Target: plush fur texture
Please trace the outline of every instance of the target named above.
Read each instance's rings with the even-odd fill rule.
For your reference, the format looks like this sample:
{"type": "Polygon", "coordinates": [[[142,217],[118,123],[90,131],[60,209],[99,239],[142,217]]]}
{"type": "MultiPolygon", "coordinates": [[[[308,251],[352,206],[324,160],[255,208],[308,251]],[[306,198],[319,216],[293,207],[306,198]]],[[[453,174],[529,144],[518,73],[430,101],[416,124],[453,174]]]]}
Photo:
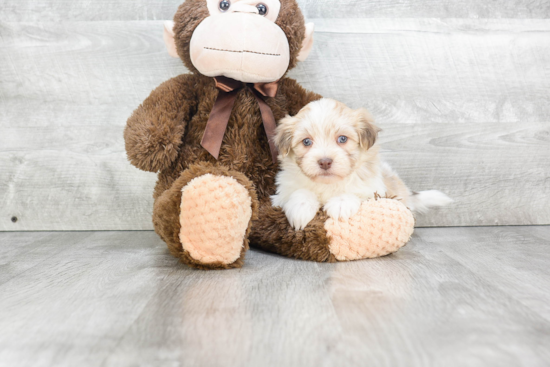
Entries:
{"type": "Polygon", "coordinates": [[[305,228],[322,206],[329,218],[347,220],[358,212],[363,201],[380,196],[396,197],[413,210],[445,205],[452,201],[444,194],[434,190],[413,194],[388,164],[380,162],[379,147],[376,143],[377,135],[380,130],[374,125],[372,117],[365,109],[353,110],[341,103],[331,99],[322,99],[309,104],[294,117],[288,116],[279,123],[274,141],[281,151],[280,159],[282,171],[277,175],[277,194],[272,197],[273,205],[282,207],[292,226],[299,230],[305,228]]]}
{"type": "MultiPolygon", "coordinates": [[[[129,161],[140,169],[158,173],[158,180],[154,192],[153,222],[156,231],[167,244],[170,252],[188,265],[201,269],[225,269],[242,267],[248,244],[286,256],[313,261],[337,261],[330,249],[330,240],[325,229],[326,215],[321,210],[303,231],[294,231],[282,210],[271,206],[270,196],[275,194],[275,176],[279,165],[273,163],[258,104],[250,88],[243,88],[239,91],[227,126],[218,160],[212,157],[200,144],[208,118],[218,94],[213,79],[199,74],[190,59],[189,46],[193,31],[209,13],[204,0],[188,0],[180,6],[174,20],[174,28],[177,52],[191,73],[173,78],[159,86],[130,117],[124,134],[129,161]],[[206,175],[232,178],[239,184],[226,190],[227,198],[242,193],[244,188],[251,200],[251,218],[244,234],[239,257],[230,264],[227,258],[210,257],[206,262],[191,254],[182,244],[180,235],[187,232],[181,227],[187,221],[181,221],[182,191],[195,179],[206,175]]],[[[317,94],[306,91],[292,79],[284,77],[279,81],[279,89],[275,98],[265,98],[277,121],[288,115],[294,116],[307,104],[322,97],[317,94]]],[[[289,70],[295,66],[305,35],[304,20],[295,0],[281,0],[281,9],[276,22],[287,36],[290,48],[290,59],[289,70]]],[[[365,239],[364,246],[369,246],[369,240],[365,239]]]]}

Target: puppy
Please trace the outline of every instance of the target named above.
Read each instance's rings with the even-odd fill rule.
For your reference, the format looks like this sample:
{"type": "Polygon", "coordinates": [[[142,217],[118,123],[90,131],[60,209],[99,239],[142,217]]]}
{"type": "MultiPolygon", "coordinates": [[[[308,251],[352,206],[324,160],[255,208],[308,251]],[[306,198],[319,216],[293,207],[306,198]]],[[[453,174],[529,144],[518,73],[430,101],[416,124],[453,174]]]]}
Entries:
{"type": "Polygon", "coordinates": [[[306,105],[295,117],[288,116],[279,122],[274,140],[280,152],[281,170],[276,177],[277,193],[271,198],[273,205],[283,209],[291,225],[298,230],[304,229],[322,207],[331,218],[346,220],[359,211],[362,201],[374,198],[377,195],[397,198],[413,211],[424,212],[430,207],[444,206],[453,200],[437,190],[424,191],[417,193],[410,190],[388,164],[381,161],[379,155],[379,147],[376,142],[379,129],[374,125],[372,117],[365,109],[353,110],[341,103],[330,99],[322,99],[306,105]]]}

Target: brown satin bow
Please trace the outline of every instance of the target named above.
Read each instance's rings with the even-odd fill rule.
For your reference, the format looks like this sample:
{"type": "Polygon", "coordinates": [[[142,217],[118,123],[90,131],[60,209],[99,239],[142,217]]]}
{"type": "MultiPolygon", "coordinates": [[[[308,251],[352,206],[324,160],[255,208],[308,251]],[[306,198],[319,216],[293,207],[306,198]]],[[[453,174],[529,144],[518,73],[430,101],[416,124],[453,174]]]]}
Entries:
{"type": "MultiPolygon", "coordinates": [[[[214,78],[219,92],[217,99],[210,114],[202,140],[201,145],[213,156],[218,159],[223,139],[237,94],[244,86],[242,82],[222,76],[214,78]]],[[[264,100],[264,97],[275,97],[278,87],[278,82],[264,83],[246,84],[253,92],[259,105],[265,131],[267,135],[273,162],[277,162],[278,151],[274,144],[273,139],[275,133],[276,125],[275,119],[271,109],[264,100]]]]}

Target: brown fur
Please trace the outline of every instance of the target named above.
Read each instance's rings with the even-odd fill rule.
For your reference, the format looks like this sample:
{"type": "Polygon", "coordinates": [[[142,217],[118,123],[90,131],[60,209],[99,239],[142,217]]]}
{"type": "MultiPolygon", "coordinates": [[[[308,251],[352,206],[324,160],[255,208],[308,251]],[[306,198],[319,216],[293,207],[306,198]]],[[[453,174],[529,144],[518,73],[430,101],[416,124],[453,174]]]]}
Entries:
{"type": "Polygon", "coordinates": [[[187,122],[195,114],[198,100],[196,90],[189,85],[193,82],[193,75],[181,75],[162,84],[156,89],[151,94],[133,114],[129,119],[124,134],[126,149],[130,162],[141,170],[156,172],[166,168],[176,159],[187,122]]]}
{"type": "Polygon", "coordinates": [[[358,109],[358,120],[360,123],[360,144],[367,149],[371,148],[376,142],[378,137],[378,133],[382,130],[374,125],[374,121],[370,113],[365,109],[358,109]]]}
{"type": "MultiPolygon", "coordinates": [[[[292,148],[292,143],[294,128],[294,124],[290,123],[284,124],[280,123],[277,128],[274,138],[275,145],[278,147],[280,153],[283,157],[287,156],[290,152],[292,148]]],[[[289,121],[294,121],[293,119],[289,121]]]]}
{"type": "Polygon", "coordinates": [[[187,0],[182,4],[180,5],[174,17],[174,28],[175,40],[178,54],[188,69],[194,74],[199,75],[199,73],[191,61],[190,52],[190,43],[193,33],[196,28],[203,20],[209,16],[207,5],[205,0],[187,0]]]}
{"type": "Polygon", "coordinates": [[[329,251],[329,241],[324,227],[327,216],[323,211],[319,211],[315,218],[312,220],[304,230],[298,231],[294,230],[289,224],[288,220],[281,208],[275,208],[270,205],[264,205],[260,207],[259,219],[253,222],[253,230],[250,236],[250,241],[257,247],[267,251],[277,253],[281,255],[299,259],[321,262],[336,262],[335,257],[329,251]]]}
{"type": "MultiPolygon", "coordinates": [[[[193,74],[181,75],[161,84],[130,117],[124,134],[128,156],[131,163],[142,170],[158,172],[158,179],[154,194],[155,199],[153,221],[156,231],[168,245],[170,252],[188,265],[203,269],[217,269],[241,267],[249,244],[246,238],[241,256],[235,263],[228,265],[219,264],[207,265],[197,262],[184,251],[178,237],[180,232],[179,215],[182,188],[192,179],[207,173],[233,177],[249,190],[253,203],[253,217],[247,231],[251,245],[286,256],[315,261],[335,261],[328,248],[328,240],[324,228],[325,214],[320,212],[304,231],[293,231],[281,209],[271,207],[269,196],[275,193],[275,177],[278,165],[272,162],[266,134],[263,126],[259,107],[254,95],[247,87],[239,91],[223,140],[219,160],[214,159],[200,144],[207,121],[218,93],[213,80],[199,74],[192,64],[189,55],[189,43],[193,30],[209,14],[204,0],[187,0],[179,9],[175,17],[175,36],[179,55],[193,74]]],[[[282,78],[276,97],[266,99],[277,121],[288,115],[294,115],[309,102],[320,99],[320,95],[306,91],[292,79],[282,78]]],[[[277,22],[289,39],[291,54],[290,69],[295,66],[305,32],[303,16],[294,0],[281,0],[281,11],[277,22]]]]}

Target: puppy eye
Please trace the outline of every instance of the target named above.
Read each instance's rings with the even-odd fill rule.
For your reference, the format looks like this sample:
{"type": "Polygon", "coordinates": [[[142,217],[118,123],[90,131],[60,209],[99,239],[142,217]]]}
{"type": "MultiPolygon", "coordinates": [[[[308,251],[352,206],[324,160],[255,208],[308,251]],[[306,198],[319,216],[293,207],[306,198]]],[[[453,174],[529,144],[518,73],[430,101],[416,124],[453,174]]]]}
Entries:
{"type": "Polygon", "coordinates": [[[264,4],[261,3],[256,6],[259,12],[259,15],[263,16],[267,14],[268,10],[267,6],[264,4]]]}
{"type": "Polygon", "coordinates": [[[219,9],[223,12],[227,11],[230,7],[231,4],[230,3],[228,0],[222,0],[219,4],[219,9]]]}
{"type": "Polygon", "coordinates": [[[344,136],[340,136],[338,139],[338,143],[343,144],[344,144],[348,141],[348,137],[344,136]]]}
{"type": "Polygon", "coordinates": [[[311,139],[307,138],[302,141],[304,146],[310,146],[314,143],[313,142],[311,139]]]}

